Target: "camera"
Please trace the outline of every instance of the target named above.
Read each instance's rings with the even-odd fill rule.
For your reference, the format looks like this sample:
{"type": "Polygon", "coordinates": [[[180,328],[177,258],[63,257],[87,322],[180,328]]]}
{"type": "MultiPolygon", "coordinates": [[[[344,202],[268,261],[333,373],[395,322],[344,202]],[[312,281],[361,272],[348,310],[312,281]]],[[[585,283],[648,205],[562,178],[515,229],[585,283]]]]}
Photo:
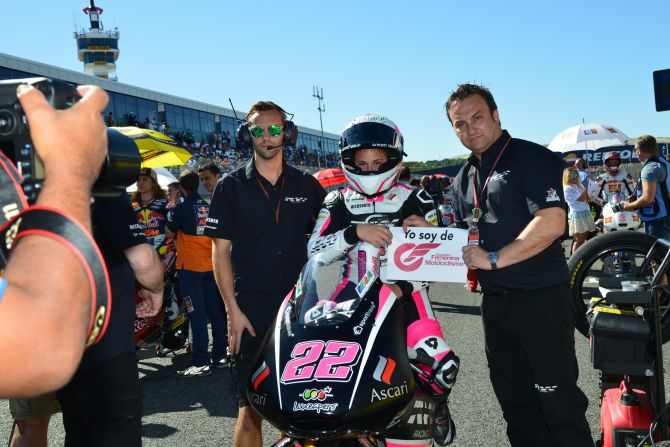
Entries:
{"type": "MultiPolygon", "coordinates": [[[[15,165],[23,177],[21,185],[29,203],[34,203],[42,187],[44,179],[44,168],[34,149],[29,132],[29,123],[16,96],[16,89],[21,84],[29,84],[43,93],[50,105],[56,109],[67,109],[81,98],[74,85],[68,82],[42,77],[0,81],[0,149],[15,165]]],[[[101,167],[100,174],[93,187],[93,196],[118,195],[129,185],[136,181],[140,170],[141,158],[137,147],[132,140],[113,129],[107,129],[108,145],[108,154],[101,167]]]]}

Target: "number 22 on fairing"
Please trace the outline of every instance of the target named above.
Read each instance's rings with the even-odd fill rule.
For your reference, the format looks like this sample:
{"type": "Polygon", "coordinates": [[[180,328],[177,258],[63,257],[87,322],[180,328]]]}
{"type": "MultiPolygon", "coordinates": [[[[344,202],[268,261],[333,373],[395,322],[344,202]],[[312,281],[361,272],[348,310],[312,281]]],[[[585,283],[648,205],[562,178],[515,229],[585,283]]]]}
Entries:
{"type": "Polygon", "coordinates": [[[286,365],[281,377],[281,383],[313,381],[350,381],[353,371],[352,367],[360,360],[361,346],[357,343],[334,341],[325,342],[320,340],[297,343],[291,354],[291,359],[286,365]]]}

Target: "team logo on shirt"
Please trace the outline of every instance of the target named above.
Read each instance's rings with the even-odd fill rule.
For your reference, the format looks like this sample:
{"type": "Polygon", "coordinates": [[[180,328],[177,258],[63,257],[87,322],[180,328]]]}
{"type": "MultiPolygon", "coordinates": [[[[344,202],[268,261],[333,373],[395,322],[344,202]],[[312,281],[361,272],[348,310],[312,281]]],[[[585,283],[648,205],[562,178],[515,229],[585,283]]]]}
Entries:
{"type": "Polygon", "coordinates": [[[284,201],[286,202],[299,204],[302,203],[306,203],[308,200],[308,198],[304,197],[285,197],[284,201]]]}
{"type": "Polygon", "coordinates": [[[546,202],[559,201],[560,201],[560,197],[558,196],[557,191],[553,188],[549,188],[551,189],[547,190],[546,202]]]}

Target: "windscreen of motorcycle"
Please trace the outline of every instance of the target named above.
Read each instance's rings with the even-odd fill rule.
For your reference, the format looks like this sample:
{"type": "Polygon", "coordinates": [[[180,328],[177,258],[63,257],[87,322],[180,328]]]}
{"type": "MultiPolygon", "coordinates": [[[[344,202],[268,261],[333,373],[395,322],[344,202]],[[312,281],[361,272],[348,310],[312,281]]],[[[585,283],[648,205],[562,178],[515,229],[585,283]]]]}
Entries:
{"type": "Polygon", "coordinates": [[[350,274],[351,266],[348,256],[345,254],[333,261],[325,262],[323,257],[318,255],[310,259],[304,268],[295,288],[296,313],[300,323],[309,326],[328,326],[338,324],[348,320],[353,314],[364,296],[373,289],[379,289],[374,283],[378,275],[372,271],[362,275],[360,281],[353,282],[358,276],[350,274]]]}

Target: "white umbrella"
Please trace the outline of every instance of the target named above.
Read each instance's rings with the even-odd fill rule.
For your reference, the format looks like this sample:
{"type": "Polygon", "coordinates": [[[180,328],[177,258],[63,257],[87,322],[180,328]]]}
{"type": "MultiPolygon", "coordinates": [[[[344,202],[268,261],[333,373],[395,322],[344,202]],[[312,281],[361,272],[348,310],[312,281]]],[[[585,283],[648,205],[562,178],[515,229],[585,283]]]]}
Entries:
{"type": "Polygon", "coordinates": [[[629,137],[616,127],[603,124],[592,124],[582,124],[570,127],[564,130],[555,137],[551,142],[548,147],[552,151],[564,152],[586,150],[596,150],[604,147],[625,145],[629,137]]]}
{"type": "MultiPolygon", "coordinates": [[[[178,182],[178,179],[169,171],[165,168],[161,167],[153,168],[157,175],[157,180],[162,189],[167,189],[169,184],[178,182]]],[[[134,192],[138,189],[136,183],[134,183],[125,189],[128,192],[134,192]]]]}

